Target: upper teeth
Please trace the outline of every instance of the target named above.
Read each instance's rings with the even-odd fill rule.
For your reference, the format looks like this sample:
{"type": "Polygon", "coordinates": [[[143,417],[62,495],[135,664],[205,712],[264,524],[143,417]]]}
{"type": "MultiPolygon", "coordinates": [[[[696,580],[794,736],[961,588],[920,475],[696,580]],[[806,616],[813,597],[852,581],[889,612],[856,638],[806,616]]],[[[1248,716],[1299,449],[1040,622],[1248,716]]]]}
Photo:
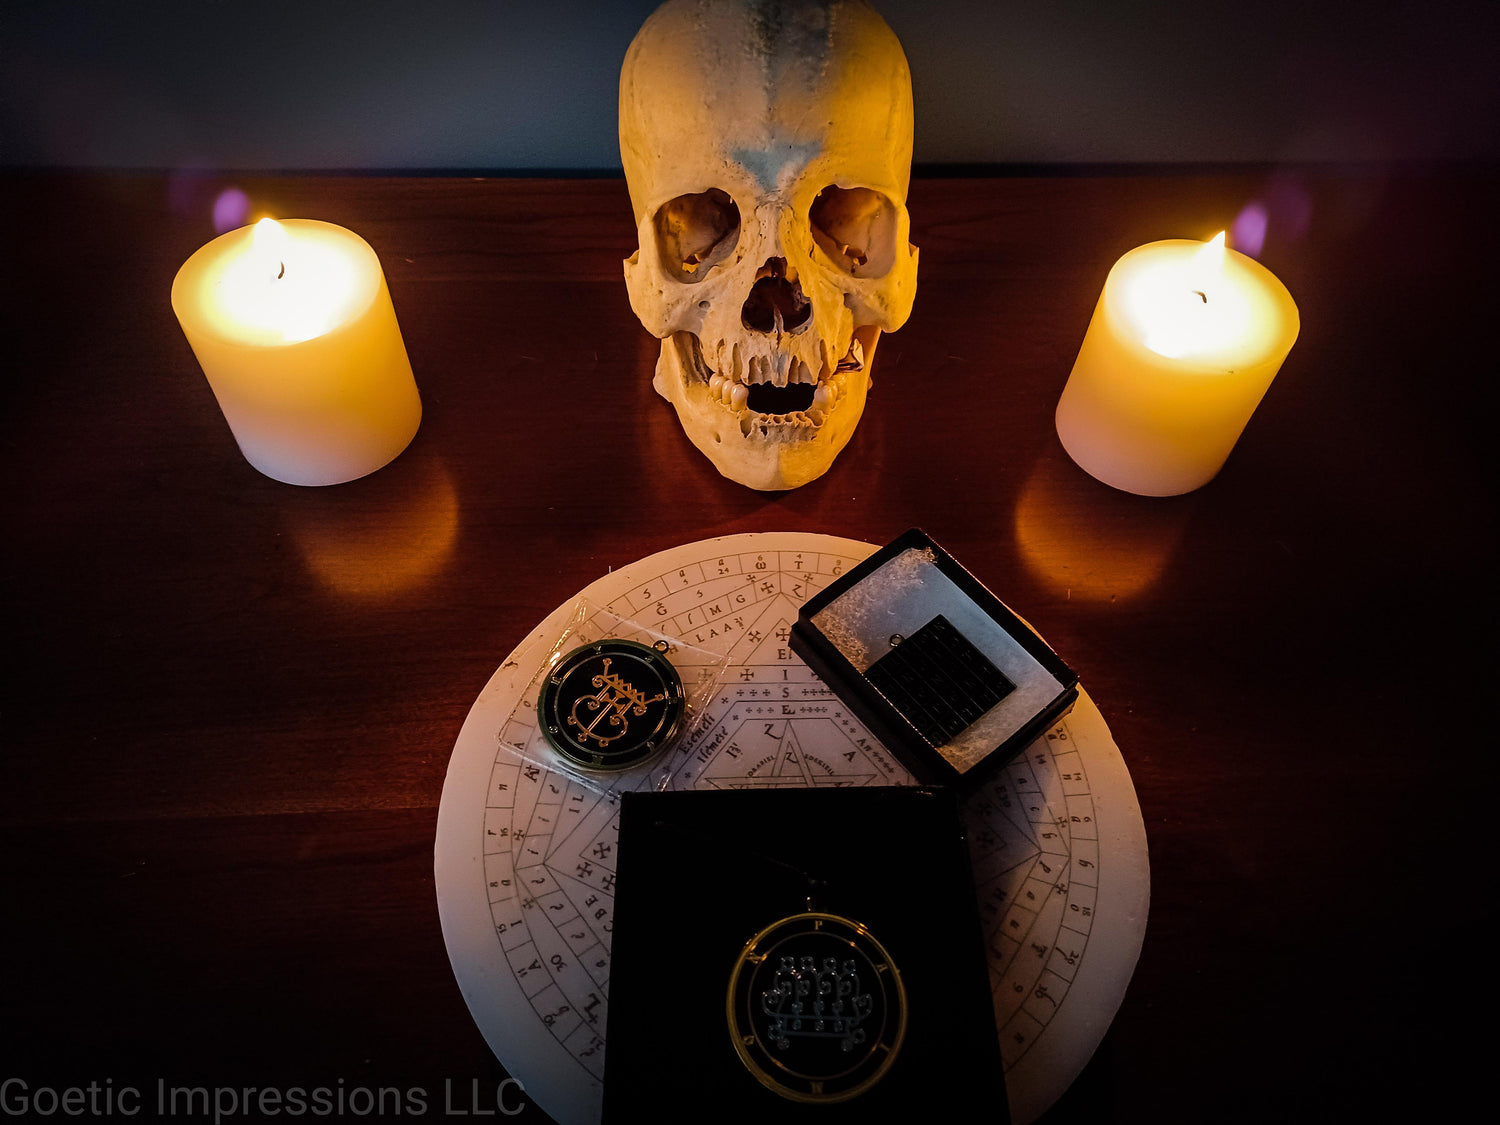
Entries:
{"type": "Polygon", "coordinates": [[[695,367],[699,378],[705,378],[709,397],[735,414],[743,432],[750,433],[745,427],[759,425],[763,432],[766,426],[821,426],[829,412],[847,392],[847,378],[864,368],[864,352],[859,340],[852,340],[849,349],[839,362],[830,365],[827,345],[822,347],[822,378],[808,363],[794,355],[756,356],[743,360],[737,345],[726,341],[720,345],[715,357],[720,363],[720,370],[709,370],[701,346],[695,337],[686,337],[679,342],[684,349],[684,359],[695,367]],[[784,413],[769,414],[749,407],[750,389],[757,384],[776,386],[807,384],[813,387],[807,407],[784,413]]]}
{"type": "MultiPolygon", "coordinates": [[[[710,377],[708,384],[709,396],[720,401],[737,411],[746,405],[749,393],[749,386],[740,380],[726,377],[716,373],[710,377]]],[[[844,372],[838,372],[828,380],[817,384],[812,397],[812,406],[826,409],[834,404],[840,396],[840,386],[844,378],[844,372]]]]}

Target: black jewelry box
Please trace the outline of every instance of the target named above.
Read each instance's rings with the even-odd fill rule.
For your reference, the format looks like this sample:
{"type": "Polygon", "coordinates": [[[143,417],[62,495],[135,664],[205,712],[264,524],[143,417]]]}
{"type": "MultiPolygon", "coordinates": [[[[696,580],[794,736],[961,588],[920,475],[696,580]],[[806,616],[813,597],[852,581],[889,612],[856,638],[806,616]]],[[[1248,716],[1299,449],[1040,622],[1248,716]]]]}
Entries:
{"type": "Polygon", "coordinates": [[[634,792],[622,794],[603,1101],[605,1124],[637,1122],[910,1122],[930,1118],[936,1106],[984,1104],[988,1121],[1008,1122],[1008,1109],[980,923],[955,795],[937,787],[634,792]]]}
{"type": "Polygon", "coordinates": [[[1041,735],[1070,710],[1077,697],[1077,676],[1040,637],[923,531],[913,528],[806,601],[791,632],[790,646],[903,762],[923,783],[951,785],[965,792],[1041,735]]]}

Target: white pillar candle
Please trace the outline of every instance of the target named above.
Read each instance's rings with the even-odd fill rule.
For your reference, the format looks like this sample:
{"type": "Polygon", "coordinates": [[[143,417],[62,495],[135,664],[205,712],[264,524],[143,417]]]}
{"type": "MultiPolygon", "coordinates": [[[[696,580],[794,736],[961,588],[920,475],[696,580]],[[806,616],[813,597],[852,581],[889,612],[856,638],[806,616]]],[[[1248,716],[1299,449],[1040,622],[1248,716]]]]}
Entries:
{"type": "Polygon", "coordinates": [[[421,404],[379,259],[366,241],[344,228],[314,220],[267,220],[220,236],[194,253],[178,272],[172,288],[172,307],[246,459],[263,474],[294,485],[330,485],[359,478],[387,464],[408,446],[420,423],[421,404]]]}
{"type": "Polygon", "coordinates": [[[1163,496],[1189,492],[1208,482],[1221,468],[1297,337],[1300,318],[1295,304],[1281,281],[1253,259],[1224,247],[1222,233],[1211,241],[1171,240],[1150,243],[1127,253],[1112,267],[1056,412],[1056,427],[1063,446],[1076,463],[1104,483],[1134,494],[1163,496]]]}

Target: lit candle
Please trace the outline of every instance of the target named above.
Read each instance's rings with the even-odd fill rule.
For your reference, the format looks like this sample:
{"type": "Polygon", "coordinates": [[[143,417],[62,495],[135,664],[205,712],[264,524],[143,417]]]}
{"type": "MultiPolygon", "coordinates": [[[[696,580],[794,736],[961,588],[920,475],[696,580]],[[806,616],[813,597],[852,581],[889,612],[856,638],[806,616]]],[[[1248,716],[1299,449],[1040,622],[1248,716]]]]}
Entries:
{"type": "Polygon", "coordinates": [[[1202,486],[1219,471],[1296,339],[1299,328],[1298,310],[1282,282],[1252,258],[1225,248],[1223,233],[1208,242],[1170,240],[1147,244],[1127,253],[1112,267],[1056,412],[1056,428],[1063,445],[1075,462],[1102,482],[1132,493],[1161,496],[1181,494],[1202,486]]]}
{"type": "Polygon", "coordinates": [[[246,459],[266,476],[295,485],[330,485],[359,478],[389,463],[411,442],[421,419],[421,404],[380,263],[374,251],[359,235],[319,220],[267,220],[225,234],[202,247],[180,268],[172,288],[172,307],[246,459]]]}

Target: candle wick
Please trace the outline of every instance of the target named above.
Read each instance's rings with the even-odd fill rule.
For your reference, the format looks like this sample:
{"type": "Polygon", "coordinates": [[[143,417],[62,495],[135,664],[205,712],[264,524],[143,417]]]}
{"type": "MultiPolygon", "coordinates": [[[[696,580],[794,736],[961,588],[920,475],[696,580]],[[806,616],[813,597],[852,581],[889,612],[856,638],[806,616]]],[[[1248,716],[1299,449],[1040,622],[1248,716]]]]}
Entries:
{"type": "Polygon", "coordinates": [[[1201,298],[1203,303],[1206,304],[1207,300],[1206,293],[1201,290],[1193,290],[1193,292],[1201,298]]]}
{"type": "Polygon", "coordinates": [[[285,266],[284,262],[280,262],[280,270],[277,276],[277,280],[283,279],[285,272],[285,266]]]}

